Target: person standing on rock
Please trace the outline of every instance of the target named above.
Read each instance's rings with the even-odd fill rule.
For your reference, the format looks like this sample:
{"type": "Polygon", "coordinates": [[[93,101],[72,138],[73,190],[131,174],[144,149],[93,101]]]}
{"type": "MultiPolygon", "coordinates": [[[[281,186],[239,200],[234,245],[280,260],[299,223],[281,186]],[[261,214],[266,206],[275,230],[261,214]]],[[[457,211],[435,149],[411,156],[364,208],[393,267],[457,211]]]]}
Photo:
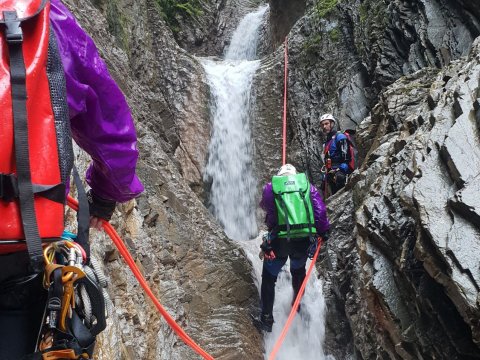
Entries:
{"type": "Polygon", "coordinates": [[[316,188],[310,184],[304,173],[298,173],[293,165],[287,164],[282,166],[272,180],[264,186],[260,207],[266,212],[265,222],[269,231],[264,237],[259,255],[263,262],[261,293],[261,314],[259,319],[255,319],[255,325],[264,331],[271,332],[274,321],[272,313],[275,295],[275,286],[279,272],[290,257],[290,270],[292,277],[292,284],[294,292],[293,303],[299,291],[306,274],[305,266],[308,257],[312,258],[318,246],[318,236],[322,237],[323,241],[327,241],[327,232],[330,226],[326,213],[326,208],[316,188]]]}
{"type": "MultiPolygon", "coordinates": [[[[60,0],[33,1],[1,1],[0,50],[4,56],[0,74],[3,89],[0,95],[3,106],[0,115],[0,158],[0,215],[2,219],[0,236],[0,360],[12,360],[42,358],[38,353],[33,358],[28,355],[35,351],[44,313],[49,313],[46,308],[47,292],[43,286],[44,271],[43,257],[30,254],[29,235],[37,249],[42,250],[42,242],[60,240],[64,225],[65,192],[73,161],[70,133],[79,146],[94,159],[85,176],[89,185],[90,226],[99,227],[101,219],[109,221],[118,202],[125,202],[139,195],[144,189],[135,171],[138,155],[135,128],[129,107],[122,92],[110,75],[93,41],[83,30],[60,0]],[[34,212],[23,212],[23,194],[31,192],[42,171],[48,176],[56,176],[55,196],[38,195],[26,197],[34,212]],[[17,134],[26,134],[28,139],[25,152],[17,152],[17,134]],[[28,172],[18,170],[23,160],[19,153],[29,160],[28,172]],[[27,234],[30,222],[36,225],[33,236],[27,234]],[[55,210],[54,215],[42,209],[45,203],[55,210]],[[48,171],[51,162],[55,162],[55,171],[48,171]],[[11,229],[16,227],[18,235],[10,235],[11,229]],[[28,127],[22,122],[17,130],[18,118],[24,120],[28,127]],[[42,134],[31,130],[42,126],[42,134]],[[44,235],[47,226],[53,235],[44,235]],[[22,190],[27,183],[27,192],[22,190]]],[[[49,325],[54,324],[55,318],[50,316],[49,325]]],[[[88,213],[85,225],[88,231],[88,213]]]]}
{"type": "Polygon", "coordinates": [[[327,194],[327,186],[330,188],[332,196],[346,185],[347,176],[354,170],[354,160],[352,144],[348,137],[348,134],[337,131],[337,126],[335,118],[332,114],[328,113],[321,116],[320,121],[320,126],[326,139],[323,145],[324,165],[322,187],[327,194]]]}

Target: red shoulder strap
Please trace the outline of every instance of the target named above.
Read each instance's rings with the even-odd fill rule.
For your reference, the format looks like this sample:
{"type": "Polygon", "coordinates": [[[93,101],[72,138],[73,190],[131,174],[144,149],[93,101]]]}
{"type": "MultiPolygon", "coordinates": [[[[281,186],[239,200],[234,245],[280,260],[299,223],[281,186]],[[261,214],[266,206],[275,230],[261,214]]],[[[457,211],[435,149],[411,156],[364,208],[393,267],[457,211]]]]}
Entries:
{"type": "Polygon", "coordinates": [[[329,152],[332,142],[335,141],[336,135],[337,134],[333,135],[331,139],[327,142],[324,148],[324,155],[325,155],[329,152]]]}

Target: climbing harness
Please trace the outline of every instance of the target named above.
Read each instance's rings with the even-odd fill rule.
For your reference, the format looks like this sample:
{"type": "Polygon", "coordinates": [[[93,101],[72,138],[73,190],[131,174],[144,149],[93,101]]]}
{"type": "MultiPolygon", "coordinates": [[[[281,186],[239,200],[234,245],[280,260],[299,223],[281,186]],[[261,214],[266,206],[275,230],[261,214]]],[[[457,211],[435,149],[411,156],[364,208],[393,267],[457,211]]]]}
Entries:
{"type": "MultiPolygon", "coordinates": [[[[205,359],[209,360],[213,360],[214,358],[193,341],[168,313],[156,297],[135,263],[135,261],[124,243],[110,223],[102,220],[102,227],[112,240],[115,245],[145,292],[152,301],[159,312],[163,316],[167,323],[184,342],[205,359]]],[[[76,200],[69,196],[67,197],[67,204],[74,210],[78,210],[78,204],[76,200]]]]}
{"type": "Polygon", "coordinates": [[[89,264],[87,254],[81,245],[75,242],[76,236],[71,233],[65,232],[61,240],[47,245],[43,251],[45,266],[44,279],[43,283],[48,292],[48,297],[41,330],[37,342],[36,352],[26,357],[28,359],[58,360],[63,359],[88,359],[92,357],[95,344],[96,336],[105,329],[107,316],[112,313],[112,304],[106,291],[107,281],[97,262],[91,258],[89,264]]]}
{"type": "Polygon", "coordinates": [[[284,340],[296,314],[307,283],[310,277],[312,272],[320,250],[321,249],[322,241],[321,236],[318,239],[318,245],[316,250],[301,286],[293,304],[290,312],[286,322],[279,337],[273,347],[273,349],[269,356],[268,360],[274,360],[284,340]]]}
{"type": "MultiPolygon", "coordinates": [[[[354,131],[352,130],[344,130],[341,134],[345,135],[348,148],[346,151],[348,154],[348,167],[351,173],[355,170],[356,166],[356,159],[357,155],[356,152],[356,148],[352,138],[354,131]]],[[[330,150],[332,143],[336,142],[337,133],[326,143],[324,150],[324,154],[325,162],[331,161],[327,166],[327,169],[332,169],[330,150]]]]}

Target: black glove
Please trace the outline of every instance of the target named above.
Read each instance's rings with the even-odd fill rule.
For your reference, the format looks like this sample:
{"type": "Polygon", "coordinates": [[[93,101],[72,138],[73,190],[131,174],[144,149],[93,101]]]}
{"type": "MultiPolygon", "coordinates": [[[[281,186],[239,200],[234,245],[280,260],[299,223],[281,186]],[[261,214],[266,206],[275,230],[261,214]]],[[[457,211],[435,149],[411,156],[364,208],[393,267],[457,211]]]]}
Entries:
{"type": "Polygon", "coordinates": [[[324,233],[320,233],[319,236],[320,237],[322,238],[322,242],[325,243],[328,241],[329,237],[329,233],[328,231],[324,233]]]}
{"type": "Polygon", "coordinates": [[[272,241],[275,237],[272,233],[269,232],[264,234],[262,239],[263,239],[262,243],[260,246],[261,249],[260,258],[266,257],[264,258],[268,260],[273,260],[277,257],[276,256],[271,245],[272,241]]]}
{"type": "Polygon", "coordinates": [[[272,250],[271,241],[272,243],[271,234],[269,233],[265,233],[262,238],[263,241],[262,242],[260,246],[261,250],[265,252],[266,253],[272,250]]]}
{"type": "Polygon", "coordinates": [[[307,255],[309,259],[312,259],[314,256],[318,246],[318,238],[315,236],[310,236],[310,245],[308,249],[307,250],[307,255]]]}
{"type": "Polygon", "coordinates": [[[101,218],[108,221],[110,220],[112,216],[116,206],[116,202],[112,200],[107,200],[102,198],[97,195],[90,189],[87,193],[87,197],[89,204],[89,208],[90,216],[97,217],[101,218]]]}

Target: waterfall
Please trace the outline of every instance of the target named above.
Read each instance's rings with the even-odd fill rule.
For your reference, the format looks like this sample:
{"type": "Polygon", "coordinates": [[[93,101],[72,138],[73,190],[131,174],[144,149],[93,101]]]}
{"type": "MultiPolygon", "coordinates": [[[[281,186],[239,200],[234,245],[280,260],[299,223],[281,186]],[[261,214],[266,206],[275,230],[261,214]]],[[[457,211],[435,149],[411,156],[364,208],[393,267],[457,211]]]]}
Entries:
{"type": "MultiPolygon", "coordinates": [[[[200,59],[206,73],[211,93],[211,114],[212,132],[209,147],[209,156],[204,175],[204,182],[211,183],[209,203],[211,211],[223,227],[228,237],[238,241],[244,248],[247,255],[253,266],[258,287],[260,286],[262,263],[258,257],[262,234],[258,234],[255,213],[259,199],[255,198],[258,184],[252,171],[252,149],[250,128],[251,94],[252,80],[260,64],[256,57],[259,29],[268,6],[262,6],[257,10],[245,16],[234,33],[224,60],[200,59]]],[[[312,274],[302,301],[302,312],[297,315],[280,351],[277,356],[277,360],[314,359],[328,359],[323,354],[325,306],[321,283],[317,278],[316,274],[312,274]]],[[[272,333],[265,335],[265,357],[269,354],[283,327],[290,311],[293,294],[288,261],[277,281],[274,311],[275,322],[272,333]]]]}
{"type": "Polygon", "coordinates": [[[233,35],[231,43],[227,51],[225,60],[219,61],[208,59],[201,60],[206,72],[212,95],[210,104],[212,124],[212,135],[208,150],[209,156],[204,175],[204,182],[211,183],[210,194],[210,210],[219,221],[230,238],[237,240],[250,239],[258,234],[255,214],[256,202],[255,196],[257,185],[252,169],[252,149],[250,127],[251,89],[252,82],[255,72],[260,64],[259,60],[255,60],[258,35],[259,28],[268,6],[263,6],[256,11],[247,15],[241,22],[233,35]]]}

